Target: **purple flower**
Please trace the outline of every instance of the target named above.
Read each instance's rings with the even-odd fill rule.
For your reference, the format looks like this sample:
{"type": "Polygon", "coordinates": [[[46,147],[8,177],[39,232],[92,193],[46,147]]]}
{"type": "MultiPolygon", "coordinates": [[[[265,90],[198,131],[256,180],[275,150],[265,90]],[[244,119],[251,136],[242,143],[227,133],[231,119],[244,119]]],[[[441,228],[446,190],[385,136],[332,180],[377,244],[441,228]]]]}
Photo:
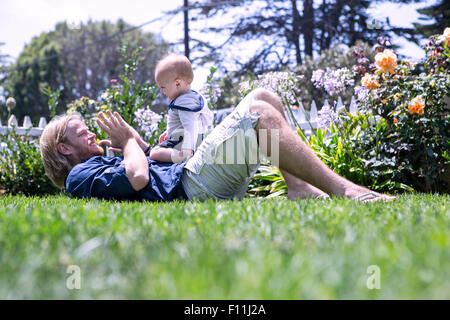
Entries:
{"type": "Polygon", "coordinates": [[[353,74],[346,68],[342,68],[334,70],[327,68],[326,72],[325,70],[319,69],[313,72],[311,79],[314,84],[317,88],[323,88],[331,96],[336,95],[342,92],[349,86],[353,86],[354,84],[353,74]]]}
{"type": "Polygon", "coordinates": [[[254,89],[259,88],[264,88],[271,91],[277,93],[281,97],[284,102],[291,103],[297,103],[296,94],[300,93],[299,85],[300,81],[304,77],[301,75],[297,75],[291,72],[269,72],[262,75],[258,76],[258,79],[253,81],[245,81],[240,83],[240,88],[244,95],[254,89]]]}
{"type": "Polygon", "coordinates": [[[317,121],[320,128],[328,128],[331,124],[335,124],[338,118],[338,114],[327,104],[326,105],[325,104],[319,112],[318,110],[318,117],[317,121]]]}
{"type": "Polygon", "coordinates": [[[316,87],[320,86],[318,87],[322,86],[322,79],[324,74],[324,70],[320,69],[313,71],[312,77],[311,80],[316,86],[316,87]]]}

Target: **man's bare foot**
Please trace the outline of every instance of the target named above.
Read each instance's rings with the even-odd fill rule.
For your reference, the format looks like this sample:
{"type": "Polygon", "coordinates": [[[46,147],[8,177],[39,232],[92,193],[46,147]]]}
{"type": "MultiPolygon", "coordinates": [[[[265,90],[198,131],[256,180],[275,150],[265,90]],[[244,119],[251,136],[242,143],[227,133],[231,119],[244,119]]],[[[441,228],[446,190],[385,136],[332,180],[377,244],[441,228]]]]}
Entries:
{"type": "Polygon", "coordinates": [[[299,189],[292,188],[288,190],[287,198],[291,200],[304,199],[330,199],[329,195],[325,193],[320,190],[313,187],[314,188],[303,187],[303,188],[299,190],[299,189]]]}
{"type": "Polygon", "coordinates": [[[388,195],[375,192],[363,187],[358,186],[354,188],[350,188],[350,190],[345,193],[345,196],[361,202],[375,202],[379,201],[388,202],[395,201],[397,198],[394,196],[390,196],[388,195]]]}

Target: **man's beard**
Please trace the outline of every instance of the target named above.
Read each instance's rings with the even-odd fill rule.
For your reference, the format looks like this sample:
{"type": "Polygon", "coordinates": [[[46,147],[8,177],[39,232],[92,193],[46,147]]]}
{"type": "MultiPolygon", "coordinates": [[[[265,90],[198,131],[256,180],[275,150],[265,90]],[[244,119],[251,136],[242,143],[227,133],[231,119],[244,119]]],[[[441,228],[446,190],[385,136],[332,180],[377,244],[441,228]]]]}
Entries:
{"type": "Polygon", "coordinates": [[[104,150],[101,146],[97,145],[96,145],[97,147],[97,151],[99,152],[96,152],[95,156],[103,156],[105,152],[104,151],[104,150]]]}

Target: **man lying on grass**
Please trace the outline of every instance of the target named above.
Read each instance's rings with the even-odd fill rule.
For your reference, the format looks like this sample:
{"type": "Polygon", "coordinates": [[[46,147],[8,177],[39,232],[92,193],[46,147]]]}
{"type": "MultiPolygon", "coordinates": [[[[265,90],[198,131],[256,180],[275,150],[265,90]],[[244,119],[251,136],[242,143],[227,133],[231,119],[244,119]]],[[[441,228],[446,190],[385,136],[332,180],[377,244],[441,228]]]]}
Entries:
{"type": "Polygon", "coordinates": [[[322,162],[290,126],[284,117],[283,106],[280,99],[273,93],[263,89],[257,89],[244,98],[231,114],[220,123],[205,139],[192,157],[181,163],[163,163],[151,160],[148,156],[149,146],[130,125],[124,122],[119,114],[108,111],[104,114],[100,113],[96,123],[109,135],[110,140],[104,140],[96,144],[96,135],[90,132],[80,116],[70,115],[55,117],[44,130],[40,142],[41,153],[46,173],[58,187],[63,188],[74,197],[94,197],[106,199],[142,199],[166,201],[177,199],[197,200],[243,198],[246,193],[249,181],[259,166],[259,153],[269,158],[280,168],[287,185],[289,199],[336,196],[347,197],[363,201],[393,201],[395,197],[376,193],[349,181],[335,173],[322,162]],[[114,150],[123,152],[123,157],[103,157],[102,143],[111,146],[114,150]]]}

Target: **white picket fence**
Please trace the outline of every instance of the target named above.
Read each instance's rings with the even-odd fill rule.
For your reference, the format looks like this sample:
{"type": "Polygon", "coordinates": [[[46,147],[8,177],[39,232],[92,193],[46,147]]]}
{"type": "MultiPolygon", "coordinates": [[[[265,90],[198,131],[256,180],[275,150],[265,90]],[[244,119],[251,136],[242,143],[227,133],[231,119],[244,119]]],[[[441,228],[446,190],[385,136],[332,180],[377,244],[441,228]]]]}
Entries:
{"type": "MultiPolygon", "coordinates": [[[[312,130],[319,128],[318,121],[318,114],[319,114],[316,102],[312,100],[310,111],[306,111],[303,106],[301,101],[297,109],[291,109],[298,124],[306,136],[310,135],[312,130]]],[[[339,111],[345,109],[349,111],[353,115],[357,113],[357,105],[354,97],[352,97],[351,101],[348,107],[348,109],[344,104],[341,97],[338,97],[338,99],[332,103],[336,105],[334,111],[339,111]]],[[[287,117],[294,128],[295,125],[289,116],[289,112],[286,112],[287,117]]],[[[322,108],[326,106],[331,107],[329,102],[326,99],[322,108]]]]}
{"type": "MultiPolygon", "coordinates": [[[[38,127],[33,127],[31,120],[29,116],[24,117],[23,125],[20,127],[16,118],[13,114],[9,119],[6,125],[4,127],[0,118],[0,136],[5,134],[14,127],[17,134],[22,135],[27,134],[28,136],[38,138],[42,133],[47,124],[46,118],[41,117],[39,122],[38,127]]],[[[0,151],[6,148],[6,144],[2,141],[0,144],[0,151]]]]}
{"type": "MultiPolygon", "coordinates": [[[[31,120],[29,116],[24,116],[23,126],[18,126],[18,122],[15,116],[13,114],[4,127],[0,118],[0,134],[5,134],[8,130],[12,130],[13,126],[19,135],[25,134],[28,130],[28,136],[39,138],[47,124],[46,118],[41,117],[37,127],[33,127],[31,120]]],[[[305,110],[301,102],[297,109],[292,109],[293,114],[298,124],[307,136],[311,134],[311,129],[318,129],[318,109],[314,100],[311,105],[310,111],[305,110]]],[[[351,114],[355,114],[357,110],[357,106],[353,97],[348,108],[351,114]]],[[[341,97],[338,97],[336,104],[336,111],[346,108],[342,101],[341,97]]],[[[295,126],[287,111],[287,118],[290,119],[291,125],[295,126]]],[[[329,102],[326,99],[323,107],[330,106],[329,102]]],[[[0,149],[4,148],[6,144],[2,143],[0,149]]]]}
{"type": "Polygon", "coordinates": [[[33,127],[31,120],[29,116],[24,117],[23,125],[20,127],[16,118],[13,114],[8,121],[6,126],[3,126],[0,118],[0,134],[6,134],[7,130],[12,130],[12,127],[15,127],[15,131],[20,135],[25,134],[29,129],[28,136],[39,137],[42,133],[47,124],[46,118],[41,117],[39,122],[38,127],[33,127]]]}

